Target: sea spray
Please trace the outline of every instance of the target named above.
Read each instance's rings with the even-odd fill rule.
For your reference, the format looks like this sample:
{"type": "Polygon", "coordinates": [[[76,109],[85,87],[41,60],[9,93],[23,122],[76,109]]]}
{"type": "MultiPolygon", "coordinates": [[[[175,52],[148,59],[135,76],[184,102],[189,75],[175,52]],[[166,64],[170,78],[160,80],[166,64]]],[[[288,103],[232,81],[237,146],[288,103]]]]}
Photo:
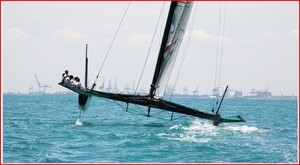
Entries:
{"type": "Polygon", "coordinates": [[[75,125],[79,126],[83,125],[81,121],[79,120],[81,119],[77,119],[77,122],[76,120],[75,125]]]}

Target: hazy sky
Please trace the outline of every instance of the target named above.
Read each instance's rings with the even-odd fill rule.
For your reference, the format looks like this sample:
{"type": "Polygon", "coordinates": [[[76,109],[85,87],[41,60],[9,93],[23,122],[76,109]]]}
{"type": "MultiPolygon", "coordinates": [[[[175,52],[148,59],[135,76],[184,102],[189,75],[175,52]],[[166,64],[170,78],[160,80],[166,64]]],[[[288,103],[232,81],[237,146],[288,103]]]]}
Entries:
{"type": "MultiPolygon", "coordinates": [[[[84,73],[85,43],[89,44],[89,81],[91,85],[97,74],[128,3],[129,2],[2,2],[2,30],[1,34],[2,40],[2,87],[4,92],[18,92],[27,93],[31,84],[36,92],[38,88],[34,75],[37,75],[41,83],[52,86],[49,92],[63,91],[67,90],[57,84],[61,79],[61,75],[66,68],[72,75],[79,76],[83,81],[84,73]]],[[[275,94],[298,95],[299,27],[298,2],[227,2],[226,7],[224,39],[223,45],[220,86],[224,88],[227,84],[234,90],[242,90],[246,96],[254,88],[259,91],[267,88],[275,94]]],[[[218,50],[217,49],[219,26],[219,17],[223,26],[225,10],[225,2],[222,3],[221,18],[220,14],[220,2],[196,2],[194,6],[174,71],[169,84],[173,84],[188,36],[191,32],[191,37],[186,56],[176,88],[181,93],[186,84],[190,92],[199,86],[200,94],[209,93],[214,86],[217,51],[221,51],[221,43],[218,50]],[[191,30],[192,22],[195,23],[191,30]]],[[[126,84],[135,81],[136,85],[148,52],[163,2],[132,2],[117,37],[96,84],[100,85],[105,77],[107,86],[109,80],[114,81],[116,76],[118,79],[118,88],[123,89],[126,84]]],[[[163,32],[169,6],[169,2],[165,2],[163,18],[159,23],[158,29],[154,39],[149,58],[140,86],[147,90],[152,80],[161,38],[163,32]]]]}

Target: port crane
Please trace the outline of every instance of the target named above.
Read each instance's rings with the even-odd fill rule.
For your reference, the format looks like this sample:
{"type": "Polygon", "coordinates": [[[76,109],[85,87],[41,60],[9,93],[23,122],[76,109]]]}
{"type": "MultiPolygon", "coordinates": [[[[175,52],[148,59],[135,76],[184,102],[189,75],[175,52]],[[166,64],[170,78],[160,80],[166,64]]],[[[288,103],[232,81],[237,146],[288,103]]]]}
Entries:
{"type": "Polygon", "coordinates": [[[39,81],[35,73],[35,77],[39,88],[39,93],[44,93],[45,95],[46,91],[46,88],[51,88],[51,86],[47,85],[42,85],[39,81]]]}

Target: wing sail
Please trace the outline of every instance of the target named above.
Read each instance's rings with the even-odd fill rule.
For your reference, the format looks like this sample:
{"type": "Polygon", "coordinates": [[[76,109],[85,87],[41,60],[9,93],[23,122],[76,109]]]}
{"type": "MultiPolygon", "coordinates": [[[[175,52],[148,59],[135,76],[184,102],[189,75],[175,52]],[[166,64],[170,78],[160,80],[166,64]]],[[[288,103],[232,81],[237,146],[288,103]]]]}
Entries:
{"type": "Polygon", "coordinates": [[[168,17],[162,43],[161,45],[159,54],[153,79],[151,86],[150,95],[152,97],[155,95],[161,97],[163,97],[174,66],[184,33],[186,28],[191,11],[194,2],[172,2],[170,8],[168,17]]]}

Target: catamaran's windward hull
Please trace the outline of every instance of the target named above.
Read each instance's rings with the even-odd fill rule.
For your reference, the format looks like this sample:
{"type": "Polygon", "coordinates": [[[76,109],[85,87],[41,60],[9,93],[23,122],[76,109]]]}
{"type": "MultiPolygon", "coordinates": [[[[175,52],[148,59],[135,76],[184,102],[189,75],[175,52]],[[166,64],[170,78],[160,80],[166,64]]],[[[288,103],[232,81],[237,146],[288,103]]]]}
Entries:
{"type": "Polygon", "coordinates": [[[175,112],[188,115],[194,116],[210,120],[212,120],[216,126],[217,124],[224,122],[243,122],[246,121],[239,116],[238,116],[225,119],[218,115],[208,113],[194,109],[175,103],[161,99],[157,99],[149,97],[148,95],[144,96],[136,95],[120,94],[108,93],[94,90],[86,89],[79,89],[73,86],[67,85],[65,85],[65,84],[61,82],[58,84],[73,91],[81,95],[89,96],[95,96],[109,99],[118,101],[140,105],[150,107],[156,108],[168,111],[175,112]]]}

